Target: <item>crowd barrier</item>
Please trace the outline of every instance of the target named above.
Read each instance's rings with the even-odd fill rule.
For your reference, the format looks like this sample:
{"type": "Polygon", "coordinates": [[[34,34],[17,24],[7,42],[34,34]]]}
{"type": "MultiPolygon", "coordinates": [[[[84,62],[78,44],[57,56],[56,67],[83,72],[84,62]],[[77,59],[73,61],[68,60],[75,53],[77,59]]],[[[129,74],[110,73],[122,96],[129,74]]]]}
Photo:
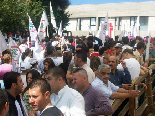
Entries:
{"type": "MultiPolygon", "coordinates": [[[[152,84],[155,79],[155,75],[151,77],[151,72],[149,69],[149,71],[144,74],[146,75],[140,76],[134,81],[134,82],[131,87],[131,91],[133,89],[138,89],[140,92],[138,97],[134,98],[129,98],[129,101],[124,104],[125,106],[123,107],[118,115],[119,116],[124,116],[127,112],[128,110],[129,115],[132,116],[145,116],[150,115],[154,116],[155,114],[155,106],[153,101],[153,97],[155,92],[155,87],[153,86],[152,88],[152,84]],[[144,82],[147,86],[147,89],[146,89],[142,86],[143,87],[139,88],[139,84],[144,82]],[[142,102],[140,101],[140,97],[143,96],[142,102]]],[[[114,113],[117,109],[118,109],[118,107],[122,104],[125,99],[115,99],[112,105],[114,113]]],[[[101,116],[105,116],[103,115],[98,115],[101,116]]],[[[109,116],[111,116],[110,114],[109,116]]]]}

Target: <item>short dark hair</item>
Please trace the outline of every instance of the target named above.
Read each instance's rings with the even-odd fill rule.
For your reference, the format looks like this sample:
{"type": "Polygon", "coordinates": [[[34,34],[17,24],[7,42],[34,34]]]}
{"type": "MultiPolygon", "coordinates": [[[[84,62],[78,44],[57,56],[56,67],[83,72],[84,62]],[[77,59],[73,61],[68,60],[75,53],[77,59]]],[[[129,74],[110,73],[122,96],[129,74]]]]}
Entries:
{"type": "Polygon", "coordinates": [[[77,50],[75,54],[76,54],[77,58],[82,58],[80,59],[84,62],[87,62],[87,52],[84,50],[77,50]]]}
{"type": "Polygon", "coordinates": [[[5,105],[6,102],[8,102],[8,97],[6,91],[0,88],[0,115],[2,111],[2,110],[5,105]]]}
{"type": "Polygon", "coordinates": [[[66,74],[65,73],[63,69],[57,66],[54,67],[49,69],[46,73],[47,74],[45,75],[50,74],[55,78],[56,81],[59,77],[63,77],[61,78],[65,81],[66,74]]]}
{"type": "Polygon", "coordinates": [[[48,55],[52,55],[55,50],[55,47],[51,46],[47,46],[46,49],[47,56],[48,55]]]}
{"type": "Polygon", "coordinates": [[[77,69],[73,70],[73,74],[78,72],[82,74],[87,76],[88,79],[87,71],[85,69],[81,68],[75,68],[77,69]]]}
{"type": "Polygon", "coordinates": [[[51,88],[49,84],[46,80],[42,78],[37,78],[39,79],[35,79],[31,82],[33,83],[30,83],[29,88],[32,89],[38,87],[40,88],[42,94],[45,94],[47,90],[48,91],[51,93],[51,88]]]}
{"type": "Polygon", "coordinates": [[[73,42],[73,38],[69,37],[68,39],[69,43],[72,43],[73,42]]]}
{"type": "Polygon", "coordinates": [[[3,78],[5,89],[11,89],[12,82],[13,83],[17,83],[17,79],[20,75],[20,73],[16,72],[11,71],[13,72],[8,72],[4,74],[4,78],[3,78]]]}
{"type": "Polygon", "coordinates": [[[133,51],[130,49],[126,49],[122,52],[124,53],[128,53],[132,55],[133,55],[133,51]]]}
{"type": "Polygon", "coordinates": [[[139,42],[137,45],[137,49],[145,48],[145,44],[143,42],[139,42]]]}
{"type": "Polygon", "coordinates": [[[122,40],[123,44],[128,44],[129,42],[129,41],[128,37],[122,37],[122,40]]]}

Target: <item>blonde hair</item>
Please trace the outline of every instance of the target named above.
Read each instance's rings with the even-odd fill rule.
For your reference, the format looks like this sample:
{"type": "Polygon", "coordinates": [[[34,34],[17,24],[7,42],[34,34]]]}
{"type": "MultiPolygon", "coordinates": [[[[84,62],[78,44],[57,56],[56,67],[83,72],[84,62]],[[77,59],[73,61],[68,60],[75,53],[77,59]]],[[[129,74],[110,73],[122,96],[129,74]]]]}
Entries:
{"type": "Polygon", "coordinates": [[[9,54],[4,54],[4,57],[3,55],[2,59],[4,63],[9,63],[11,58],[11,55],[9,54]]]}

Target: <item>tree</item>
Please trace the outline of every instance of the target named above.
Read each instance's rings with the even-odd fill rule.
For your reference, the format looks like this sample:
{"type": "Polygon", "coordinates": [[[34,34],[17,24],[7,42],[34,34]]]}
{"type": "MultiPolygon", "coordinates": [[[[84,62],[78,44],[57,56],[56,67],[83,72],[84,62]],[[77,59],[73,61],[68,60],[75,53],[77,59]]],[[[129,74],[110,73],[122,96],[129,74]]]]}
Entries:
{"type": "MultiPolygon", "coordinates": [[[[50,21],[50,10],[49,6],[50,0],[0,0],[0,29],[4,34],[4,32],[6,33],[10,31],[15,33],[16,31],[20,30],[27,30],[28,32],[29,23],[27,13],[29,14],[36,28],[38,28],[40,23],[40,21],[42,14],[43,10],[45,10],[48,17],[49,23],[50,21]]],[[[68,12],[65,12],[65,11],[69,5],[70,4],[68,0],[51,0],[51,3],[53,8],[54,14],[56,18],[57,27],[59,27],[59,25],[62,19],[63,24],[63,28],[64,27],[68,25],[69,17],[70,16],[68,12]]]]}

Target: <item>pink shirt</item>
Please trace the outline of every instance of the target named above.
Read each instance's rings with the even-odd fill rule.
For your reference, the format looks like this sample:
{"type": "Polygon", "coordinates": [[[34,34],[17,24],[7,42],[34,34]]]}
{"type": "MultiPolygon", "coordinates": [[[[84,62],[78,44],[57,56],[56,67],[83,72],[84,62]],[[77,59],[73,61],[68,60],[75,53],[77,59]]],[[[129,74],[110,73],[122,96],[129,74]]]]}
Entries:
{"type": "Polygon", "coordinates": [[[10,72],[12,69],[12,65],[8,64],[4,64],[0,65],[0,80],[3,80],[3,77],[6,72],[10,72]]]}

